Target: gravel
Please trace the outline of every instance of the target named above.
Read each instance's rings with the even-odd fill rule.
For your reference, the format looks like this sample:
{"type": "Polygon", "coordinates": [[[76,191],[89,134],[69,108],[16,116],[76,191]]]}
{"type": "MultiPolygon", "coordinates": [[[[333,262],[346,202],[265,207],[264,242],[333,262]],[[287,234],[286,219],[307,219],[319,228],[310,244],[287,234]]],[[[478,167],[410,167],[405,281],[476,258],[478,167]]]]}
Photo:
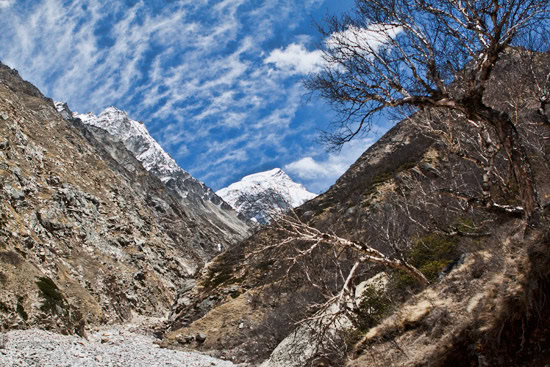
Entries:
{"type": "Polygon", "coordinates": [[[207,366],[228,367],[235,366],[232,362],[216,359],[199,353],[170,350],[161,348],[154,342],[156,338],[137,332],[131,325],[98,329],[90,333],[88,340],[75,336],[66,336],[38,329],[11,331],[0,336],[0,348],[2,337],[8,338],[0,352],[0,366],[5,367],[25,366],[56,367],[79,367],[84,366],[119,367],[150,367],[154,366],[203,367],[207,366]]]}

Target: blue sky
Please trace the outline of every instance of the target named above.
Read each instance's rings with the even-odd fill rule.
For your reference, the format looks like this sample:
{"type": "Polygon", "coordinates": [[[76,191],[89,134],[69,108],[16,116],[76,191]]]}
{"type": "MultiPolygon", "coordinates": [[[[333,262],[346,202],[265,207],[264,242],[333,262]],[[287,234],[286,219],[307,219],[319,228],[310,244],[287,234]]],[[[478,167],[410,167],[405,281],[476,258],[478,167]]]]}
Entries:
{"type": "Polygon", "coordinates": [[[301,78],[319,67],[321,61],[315,47],[322,41],[312,20],[320,21],[325,14],[338,14],[351,9],[354,0],[206,0],[114,1],[90,0],[77,1],[49,0],[36,1],[0,0],[0,60],[11,67],[53,99],[67,101],[73,111],[98,113],[112,105],[127,111],[131,118],[145,122],[152,135],[182,167],[216,191],[250,173],[281,167],[295,180],[316,193],[326,190],[373,141],[374,136],[351,141],[339,154],[328,154],[316,140],[320,129],[324,129],[332,118],[329,109],[321,99],[305,103],[301,78]]]}

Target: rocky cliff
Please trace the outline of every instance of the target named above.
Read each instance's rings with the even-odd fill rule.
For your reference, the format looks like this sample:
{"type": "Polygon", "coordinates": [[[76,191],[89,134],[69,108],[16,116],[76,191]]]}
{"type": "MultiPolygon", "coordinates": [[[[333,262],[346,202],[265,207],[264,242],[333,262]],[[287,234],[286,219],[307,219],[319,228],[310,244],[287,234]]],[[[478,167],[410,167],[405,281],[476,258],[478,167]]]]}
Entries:
{"type": "MultiPolygon", "coordinates": [[[[189,287],[195,275],[211,257],[246,235],[246,226],[218,202],[182,195],[165,180],[150,173],[120,137],[109,134],[106,130],[87,126],[77,119],[64,119],[51,100],[46,98],[31,84],[22,80],[16,71],[0,64],[0,280],[3,290],[0,294],[0,320],[4,328],[26,328],[35,326],[67,333],[84,333],[84,325],[128,320],[135,314],[162,316],[169,310],[176,293],[189,287]],[[231,225],[204,208],[215,208],[232,221],[231,225]]],[[[180,171],[177,176],[186,176],[180,171]]]]}
{"type": "Polygon", "coordinates": [[[130,166],[141,167],[160,180],[168,191],[172,193],[181,203],[202,229],[209,231],[210,247],[214,241],[216,249],[225,248],[227,244],[242,239],[249,229],[247,224],[238,218],[238,213],[207,186],[193,177],[176,163],[149,134],[144,124],[129,118],[127,113],[110,106],[98,116],[91,113],[85,114],[73,113],[65,103],[56,102],[56,107],[61,114],[83,132],[90,142],[100,150],[107,150],[110,157],[119,163],[128,163],[127,155],[131,156],[136,162],[130,166]]]}

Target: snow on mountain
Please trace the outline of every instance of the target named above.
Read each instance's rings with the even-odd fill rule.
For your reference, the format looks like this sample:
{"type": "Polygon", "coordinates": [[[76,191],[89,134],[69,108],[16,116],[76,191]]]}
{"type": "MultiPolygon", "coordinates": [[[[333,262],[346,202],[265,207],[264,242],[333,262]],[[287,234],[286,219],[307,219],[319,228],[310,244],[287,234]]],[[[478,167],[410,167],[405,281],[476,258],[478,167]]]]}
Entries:
{"type": "Polygon", "coordinates": [[[246,176],[239,181],[225,188],[219,190],[215,193],[221,197],[240,214],[251,220],[264,224],[268,222],[270,215],[274,212],[281,212],[299,206],[305,202],[315,197],[316,195],[308,191],[301,185],[295,182],[283,171],[279,168],[246,176]]]}
{"type": "Polygon", "coordinates": [[[97,116],[93,113],[81,114],[77,112],[73,113],[65,102],[54,102],[58,112],[67,120],[79,119],[84,126],[93,133],[94,129],[106,133],[124,146],[142,165],[149,172],[160,179],[166,187],[178,194],[188,210],[186,214],[191,215],[209,223],[214,227],[232,234],[236,233],[244,236],[248,231],[250,225],[242,221],[232,207],[225,202],[206,185],[193,177],[179,166],[175,161],[151,136],[143,123],[130,119],[127,113],[114,107],[109,107],[97,116]]]}
{"type": "Polygon", "coordinates": [[[176,172],[184,171],[178,165],[149,134],[144,124],[129,118],[126,112],[119,110],[114,107],[108,107],[98,117],[92,113],[85,114],[73,113],[73,117],[81,119],[83,123],[103,129],[112,135],[118,137],[143,165],[149,171],[154,170],[156,175],[164,182],[170,180],[176,172]]]}
{"type": "MultiPolygon", "coordinates": [[[[114,107],[109,107],[97,116],[93,113],[81,114],[77,112],[72,113],[72,118],[78,118],[86,125],[102,129],[119,139],[125,146],[141,162],[145,169],[151,172],[170,188],[174,190],[181,196],[195,202],[208,201],[224,209],[229,209],[228,205],[208,187],[203,183],[197,180],[179,166],[171,156],[167,153],[163,149],[150,134],[143,123],[129,118],[127,113],[114,107]]],[[[68,108],[63,102],[56,102],[56,107],[61,114],[67,114],[68,108]]]]}

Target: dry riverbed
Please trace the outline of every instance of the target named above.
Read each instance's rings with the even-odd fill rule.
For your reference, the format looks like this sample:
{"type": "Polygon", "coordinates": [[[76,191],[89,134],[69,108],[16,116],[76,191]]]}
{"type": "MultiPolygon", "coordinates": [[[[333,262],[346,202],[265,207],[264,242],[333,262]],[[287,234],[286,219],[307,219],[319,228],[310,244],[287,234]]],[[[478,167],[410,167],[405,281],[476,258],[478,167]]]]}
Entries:
{"type": "Polygon", "coordinates": [[[208,366],[227,367],[236,366],[231,362],[213,358],[200,353],[179,351],[161,348],[155,343],[156,339],[142,328],[143,323],[97,328],[88,332],[88,340],[77,336],[66,336],[36,329],[11,331],[0,335],[0,342],[4,339],[3,347],[0,351],[0,366],[5,367],[25,366],[48,367],[93,367],[97,366],[106,367],[150,367],[154,366],[163,367],[175,366],[182,367],[204,367],[208,366]]]}

